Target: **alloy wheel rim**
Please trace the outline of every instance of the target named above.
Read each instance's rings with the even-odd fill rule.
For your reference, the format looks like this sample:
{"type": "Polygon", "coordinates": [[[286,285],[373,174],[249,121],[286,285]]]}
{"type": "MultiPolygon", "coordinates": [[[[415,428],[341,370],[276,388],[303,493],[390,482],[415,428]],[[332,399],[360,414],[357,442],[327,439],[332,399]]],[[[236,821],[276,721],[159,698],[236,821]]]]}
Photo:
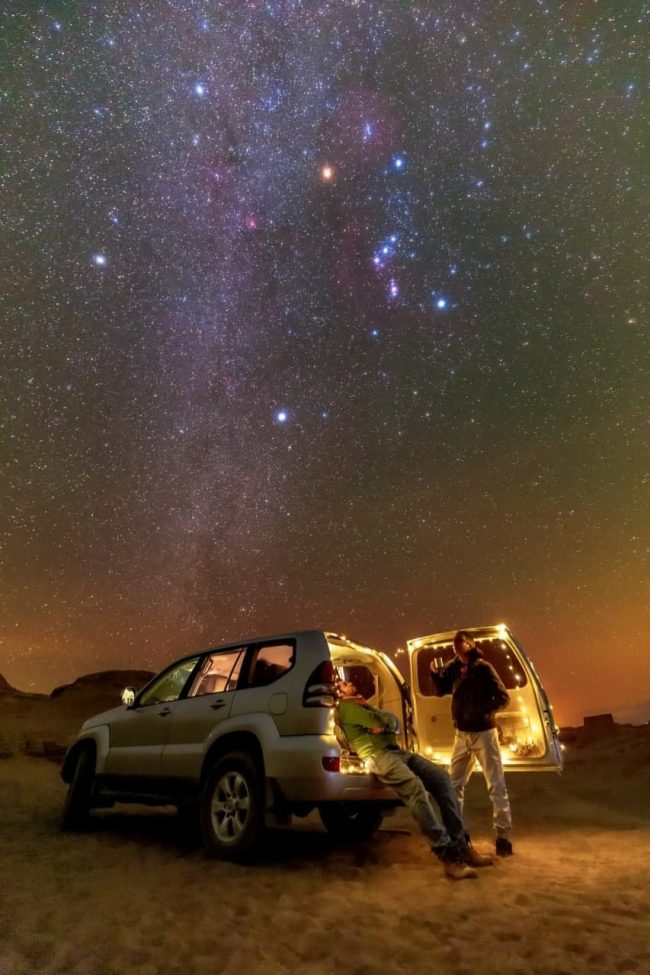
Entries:
{"type": "Polygon", "coordinates": [[[229,771],[219,778],[213,793],[211,807],[211,818],[214,832],[219,841],[224,844],[232,844],[240,838],[245,828],[250,810],[250,791],[245,778],[239,772],[229,771]]]}

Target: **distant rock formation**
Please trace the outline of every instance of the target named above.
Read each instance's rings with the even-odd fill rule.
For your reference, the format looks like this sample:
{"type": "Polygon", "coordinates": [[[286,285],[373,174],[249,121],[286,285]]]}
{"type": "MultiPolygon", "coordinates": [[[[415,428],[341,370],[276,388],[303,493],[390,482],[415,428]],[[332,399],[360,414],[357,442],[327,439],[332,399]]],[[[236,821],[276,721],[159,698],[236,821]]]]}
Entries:
{"type": "Polygon", "coordinates": [[[0,674],[0,695],[10,695],[14,697],[37,698],[47,697],[47,695],[21,691],[15,688],[0,674]]]}
{"type": "Polygon", "coordinates": [[[13,688],[5,679],[0,677],[0,759],[23,755],[32,758],[43,758],[59,762],[84,721],[95,714],[120,706],[122,689],[129,686],[141,689],[155,674],[145,670],[112,670],[82,676],[69,684],[58,687],[49,695],[26,693],[13,688]]]}
{"type": "Polygon", "coordinates": [[[131,686],[139,689],[154,676],[154,672],[142,670],[111,670],[79,676],[75,681],[55,688],[49,696],[53,699],[74,692],[81,692],[100,689],[111,690],[115,688],[121,689],[131,686]]]}
{"type": "Polygon", "coordinates": [[[18,693],[15,688],[12,687],[0,673],[0,693],[18,693]]]}
{"type": "Polygon", "coordinates": [[[575,743],[579,746],[614,739],[622,733],[631,730],[642,730],[647,729],[648,725],[636,725],[629,723],[623,723],[615,721],[612,713],[604,713],[595,715],[584,716],[582,726],[575,727],[567,726],[560,728],[560,740],[564,743],[575,743]]]}

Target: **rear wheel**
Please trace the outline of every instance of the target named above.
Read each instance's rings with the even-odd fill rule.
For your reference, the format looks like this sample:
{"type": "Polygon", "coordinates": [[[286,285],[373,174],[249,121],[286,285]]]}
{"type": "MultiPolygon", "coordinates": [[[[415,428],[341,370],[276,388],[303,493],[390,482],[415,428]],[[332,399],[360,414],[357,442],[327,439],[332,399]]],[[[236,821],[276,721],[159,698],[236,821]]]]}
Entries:
{"type": "Polygon", "coordinates": [[[201,796],[200,813],[200,823],[203,842],[209,855],[222,859],[233,860],[249,859],[261,840],[264,828],[264,782],[263,775],[251,756],[244,752],[233,752],[221,758],[208,776],[201,796]]]}
{"type": "Polygon", "coordinates": [[[323,805],[319,807],[319,812],[322,823],[330,835],[335,839],[350,842],[356,842],[370,839],[382,823],[383,819],[383,812],[373,804],[359,804],[341,802],[323,805]]]}
{"type": "Polygon", "coordinates": [[[95,764],[94,753],[88,748],[84,748],[77,756],[75,767],[63,807],[60,823],[61,829],[65,831],[72,831],[82,829],[87,825],[90,810],[95,778],[95,764]]]}

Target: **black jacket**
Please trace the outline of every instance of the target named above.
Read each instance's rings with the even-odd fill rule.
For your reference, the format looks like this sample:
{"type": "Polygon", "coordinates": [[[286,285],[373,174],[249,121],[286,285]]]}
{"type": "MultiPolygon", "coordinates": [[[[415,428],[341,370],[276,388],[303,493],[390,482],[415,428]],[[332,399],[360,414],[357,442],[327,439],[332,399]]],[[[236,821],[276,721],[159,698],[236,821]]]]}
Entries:
{"type": "Polygon", "coordinates": [[[454,658],[440,671],[431,673],[434,694],[439,697],[452,693],[451,713],[454,725],[458,730],[468,732],[478,732],[495,727],[494,712],[504,708],[509,702],[509,696],[495,669],[484,659],[481,651],[475,648],[469,652],[467,672],[464,677],[461,672],[462,664],[458,658],[454,658]]]}

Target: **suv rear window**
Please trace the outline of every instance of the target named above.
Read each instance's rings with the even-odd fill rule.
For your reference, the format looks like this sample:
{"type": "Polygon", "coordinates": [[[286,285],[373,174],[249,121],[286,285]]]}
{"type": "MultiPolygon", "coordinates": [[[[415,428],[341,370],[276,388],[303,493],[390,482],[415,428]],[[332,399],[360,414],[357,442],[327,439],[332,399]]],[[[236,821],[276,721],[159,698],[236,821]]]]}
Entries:
{"type": "Polygon", "coordinates": [[[293,665],[295,657],[295,648],[293,644],[286,643],[262,646],[254,650],[250,666],[247,687],[264,686],[274,682],[284,675],[293,665]]]}

